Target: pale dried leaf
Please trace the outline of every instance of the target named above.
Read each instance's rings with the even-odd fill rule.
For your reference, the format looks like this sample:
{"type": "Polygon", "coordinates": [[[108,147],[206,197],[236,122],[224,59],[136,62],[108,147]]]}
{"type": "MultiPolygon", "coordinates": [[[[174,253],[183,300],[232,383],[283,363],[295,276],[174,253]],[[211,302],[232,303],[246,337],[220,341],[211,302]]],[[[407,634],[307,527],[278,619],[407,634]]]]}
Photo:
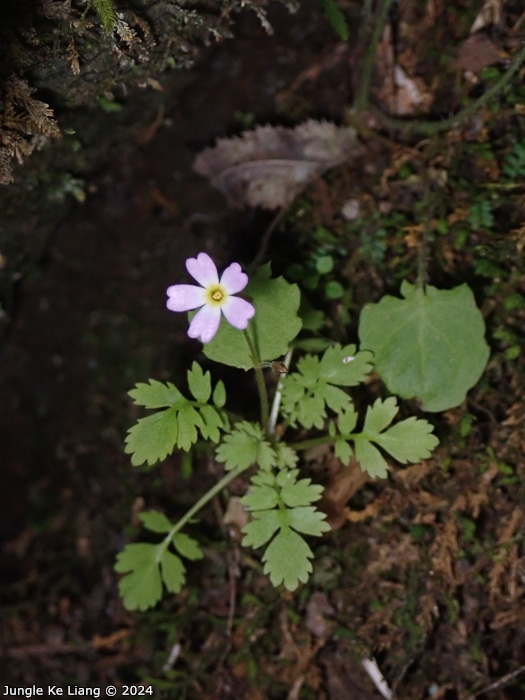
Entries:
{"type": "Polygon", "coordinates": [[[427,110],[432,101],[432,96],[425,87],[423,81],[417,78],[411,78],[406,73],[398,64],[394,69],[394,81],[396,90],[395,97],[395,114],[402,116],[412,115],[418,111],[423,110],[427,110]]]}
{"type": "Polygon", "coordinates": [[[499,62],[501,59],[499,52],[495,44],[491,41],[489,37],[482,33],[476,33],[467,38],[459,47],[457,58],[455,62],[458,68],[478,75],[485,67],[499,62]]]}
{"type": "MultiPolygon", "coordinates": [[[[394,39],[391,26],[386,24],[376,52],[375,63],[375,81],[372,91],[376,98],[391,115],[406,116],[428,111],[431,105],[433,97],[430,91],[421,78],[408,75],[409,66],[404,68],[396,60],[396,53],[394,49],[394,39]]],[[[415,60],[407,61],[405,56],[406,63],[415,65],[415,60]]]]}
{"type": "Polygon", "coordinates": [[[503,2],[503,0],[485,0],[485,1],[476,18],[469,32],[473,34],[483,28],[492,24],[499,25],[501,21],[503,2]]]}
{"type": "Polygon", "coordinates": [[[242,528],[248,523],[248,513],[240,498],[233,495],[229,500],[227,509],[223,517],[223,524],[227,527],[230,534],[235,541],[240,541],[242,538],[242,528]]]}
{"type": "Polygon", "coordinates": [[[325,619],[328,617],[333,617],[335,611],[333,607],[330,603],[325,593],[316,590],[310,597],[306,607],[305,626],[308,631],[318,638],[326,637],[332,632],[335,625],[333,621],[325,619]]]}
{"type": "Polygon", "coordinates": [[[239,207],[248,206],[275,209],[288,205],[312,181],[326,170],[340,164],[360,151],[354,130],[337,126],[331,123],[311,120],[293,129],[281,127],[263,126],[251,131],[244,132],[240,137],[219,140],[215,147],[206,149],[196,157],[193,167],[196,172],[205,177],[226,196],[231,206],[239,207]]]}

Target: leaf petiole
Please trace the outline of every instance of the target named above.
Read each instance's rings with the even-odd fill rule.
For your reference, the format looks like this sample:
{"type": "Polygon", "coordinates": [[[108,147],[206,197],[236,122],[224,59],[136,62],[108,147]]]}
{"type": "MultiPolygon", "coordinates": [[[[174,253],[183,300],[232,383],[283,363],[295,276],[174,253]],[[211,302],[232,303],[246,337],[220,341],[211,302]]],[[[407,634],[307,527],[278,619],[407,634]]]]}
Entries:
{"type": "Polygon", "coordinates": [[[173,526],[159,546],[155,561],[159,564],[164,552],[169,546],[175,534],[181,530],[201,509],[230,483],[252,465],[250,465],[237,468],[227,473],[195,503],[179,521],[173,526]]]}

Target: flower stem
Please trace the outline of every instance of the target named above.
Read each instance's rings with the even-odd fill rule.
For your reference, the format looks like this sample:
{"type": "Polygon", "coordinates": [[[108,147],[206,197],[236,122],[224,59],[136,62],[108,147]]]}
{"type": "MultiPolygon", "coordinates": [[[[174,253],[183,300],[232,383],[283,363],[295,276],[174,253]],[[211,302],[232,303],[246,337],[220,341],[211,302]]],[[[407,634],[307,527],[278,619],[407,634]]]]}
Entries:
{"type": "Polygon", "coordinates": [[[260,364],[260,359],[254,344],[247,330],[242,331],[248,344],[251,358],[255,371],[259,395],[260,400],[261,422],[263,429],[268,437],[269,413],[269,408],[267,392],[263,374],[260,364]]]}

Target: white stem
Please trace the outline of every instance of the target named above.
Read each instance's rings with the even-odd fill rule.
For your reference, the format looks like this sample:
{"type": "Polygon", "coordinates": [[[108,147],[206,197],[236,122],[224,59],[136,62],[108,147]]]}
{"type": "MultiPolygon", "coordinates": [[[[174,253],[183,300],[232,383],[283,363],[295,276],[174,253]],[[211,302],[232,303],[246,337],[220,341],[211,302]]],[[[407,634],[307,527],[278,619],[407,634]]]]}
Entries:
{"type": "Polygon", "coordinates": [[[368,674],[378,690],[386,700],[392,700],[393,694],[379,668],[374,658],[370,659],[362,659],[362,664],[365,670],[368,674]]]}
{"type": "MultiPolygon", "coordinates": [[[[282,383],[281,379],[279,379],[274,397],[272,404],[269,420],[268,429],[269,434],[273,435],[275,431],[277,419],[280,407],[281,397],[282,383]]],[[[284,363],[288,368],[290,363],[293,351],[294,350],[290,348],[284,359],[284,363]]]]}

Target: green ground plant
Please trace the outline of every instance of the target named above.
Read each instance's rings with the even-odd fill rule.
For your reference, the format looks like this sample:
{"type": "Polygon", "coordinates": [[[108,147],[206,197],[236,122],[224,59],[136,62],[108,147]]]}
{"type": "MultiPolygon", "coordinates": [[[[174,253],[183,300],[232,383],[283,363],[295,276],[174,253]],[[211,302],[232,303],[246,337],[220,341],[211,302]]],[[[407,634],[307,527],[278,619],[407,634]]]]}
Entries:
{"type": "MultiPolygon", "coordinates": [[[[250,518],[243,528],[243,547],[264,548],[261,560],[273,586],[284,585],[290,592],[309,579],[314,554],[307,541],[330,530],[325,514],[316,507],[324,490],[302,471],[301,454],[310,447],[328,443],[341,463],[348,464],[353,456],[372,478],[386,478],[391,458],[404,465],[428,458],[439,442],[428,419],[413,416],[398,421],[398,397],[417,397],[426,411],[441,411],[463,402],[467,390],[479,379],[488,358],[482,317],[466,284],[448,292],[404,282],[401,289],[404,300],[388,296],[363,308],[359,329],[361,350],[354,344],[343,345],[324,338],[316,352],[302,352],[299,335],[303,326],[300,288],[281,277],[272,278],[270,264],[260,267],[249,281],[237,263],[232,263],[219,278],[215,265],[205,252],[186,261],[187,270],[201,286],[182,284],[168,288],[168,309],[191,312],[188,336],[201,339],[207,358],[255,374],[259,395],[260,420],[248,420],[229,407],[226,387],[195,361],[187,374],[189,397],[173,384],[154,380],[137,384],[130,394],[136,404],[154,412],[140,419],[130,430],[125,444],[133,465],[150,468],[177,449],[189,453],[198,445],[214,451],[216,461],[224,466],[224,475],[175,523],[159,510],[147,510],[138,515],[147,531],[162,538],[157,542],[130,542],[118,556],[116,570],[121,573],[120,590],[126,608],[144,610],[157,604],[164,592],[179,593],[185,582],[187,564],[204,556],[199,541],[184,531],[208,502],[242,474],[250,470],[248,489],[241,501],[250,518]],[[375,367],[392,395],[377,399],[360,415],[349,391],[364,382],[375,367]],[[273,396],[268,396],[267,369],[280,377],[273,396]]],[[[320,281],[333,270],[333,257],[317,252],[309,265],[320,281]]]]}

